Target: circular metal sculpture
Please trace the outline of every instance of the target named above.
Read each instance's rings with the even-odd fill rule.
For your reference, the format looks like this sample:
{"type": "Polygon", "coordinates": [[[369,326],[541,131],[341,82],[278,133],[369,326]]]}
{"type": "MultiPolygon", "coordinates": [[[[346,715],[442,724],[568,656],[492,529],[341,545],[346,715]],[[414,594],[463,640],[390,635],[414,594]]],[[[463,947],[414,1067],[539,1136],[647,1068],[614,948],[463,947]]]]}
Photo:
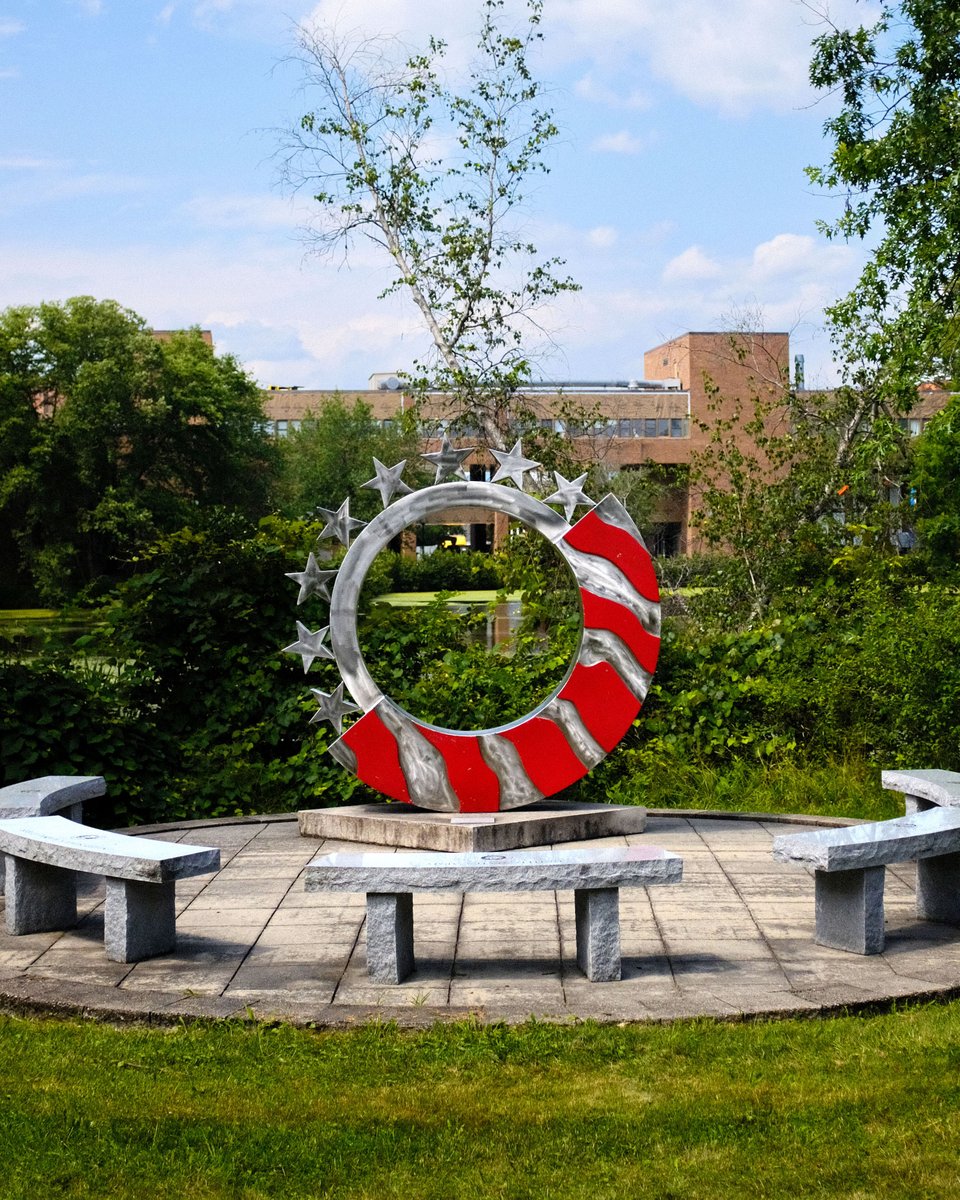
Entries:
{"type": "Polygon", "coordinates": [[[313,720],[330,720],[339,736],[329,749],[338,762],[368,784],[395,799],[438,811],[491,812],[532,804],[576,782],[605,757],[628,731],[647,693],[659,652],[659,592],[651,560],[638,530],[620,502],[610,495],[596,505],[580,491],[585,475],[571,482],[556,474],[557,490],[542,502],[522,492],[523,474],[539,465],[523,458],[519,441],[510,453],[493,451],[500,464],[492,482],[441,482],[447,474],[460,474],[460,464],[472,451],[454,450],[444,438],[442,451],[426,457],[437,464],[437,484],[414,493],[399,479],[404,463],[388,469],[375,460],[377,476],[365,486],[380,490],[385,509],[353,538],[360,523],[349,516],[349,501],[335,512],[323,510],[329,521],[320,538],[335,536],[349,548],[337,572],[323,571],[311,553],[305,571],[289,575],[300,584],[299,603],[316,593],[330,600],[330,623],[314,633],[298,622],[298,641],[284,649],[303,658],[305,672],[316,657],[334,658],[344,681],[330,695],[313,689],[320,706],[313,720]],[[364,663],[357,635],[357,607],[363,581],[376,555],[403,529],[449,508],[465,506],[505,513],[539,532],[557,548],[576,578],[583,610],[583,632],[577,653],[561,685],[530,713],[506,725],[475,731],[451,731],[414,718],[381,691],[364,663]],[[570,520],[577,505],[591,505],[591,510],[572,526],[570,520]],[[343,716],[356,712],[363,714],[342,733],[343,716]],[[516,490],[500,484],[499,478],[512,478],[516,490]],[[563,506],[565,517],[548,507],[551,502],[563,506]],[[356,704],[344,698],[344,686],[356,704]],[[328,582],[337,575],[331,595],[328,582]]]}

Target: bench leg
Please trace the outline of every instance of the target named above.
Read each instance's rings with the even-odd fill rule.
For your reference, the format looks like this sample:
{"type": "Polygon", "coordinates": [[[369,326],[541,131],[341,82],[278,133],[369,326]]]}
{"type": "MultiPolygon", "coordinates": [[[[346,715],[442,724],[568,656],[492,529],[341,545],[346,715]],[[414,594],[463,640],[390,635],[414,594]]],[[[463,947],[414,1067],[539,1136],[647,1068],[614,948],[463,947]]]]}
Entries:
{"type": "Polygon", "coordinates": [[[833,872],[815,871],[815,884],[816,942],[821,945],[861,954],[881,953],[884,945],[884,866],[866,868],[833,872]]]}
{"type": "Polygon", "coordinates": [[[924,919],[952,924],[960,924],[960,854],[955,853],[917,860],[917,916],[924,919]]]}
{"type": "Polygon", "coordinates": [[[621,955],[618,888],[600,888],[596,889],[575,889],[575,903],[577,962],[589,980],[596,982],[614,981],[621,979],[621,955]]]}
{"type": "Polygon", "coordinates": [[[15,935],[66,929],[77,923],[76,876],[75,871],[34,862],[5,854],[6,866],[6,931],[15,935]]]}
{"type": "Polygon", "coordinates": [[[106,878],[104,937],[106,955],[109,960],[124,963],[137,961],[166,953],[174,949],[176,937],[175,920],[175,881],[156,883],[106,878]]]}
{"type": "Polygon", "coordinates": [[[378,983],[401,983],[414,969],[413,893],[368,893],[366,900],[366,950],[369,975],[378,983]]]}

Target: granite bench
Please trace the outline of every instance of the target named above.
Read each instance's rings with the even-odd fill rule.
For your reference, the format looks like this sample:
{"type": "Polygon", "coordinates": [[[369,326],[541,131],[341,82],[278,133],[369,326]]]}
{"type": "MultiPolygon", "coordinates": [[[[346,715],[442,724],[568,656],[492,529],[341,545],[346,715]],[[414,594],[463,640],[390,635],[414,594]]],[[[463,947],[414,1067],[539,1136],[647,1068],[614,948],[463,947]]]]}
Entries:
{"type": "Polygon", "coordinates": [[[960,807],[960,773],[938,769],[896,771],[890,770],[881,772],[881,782],[885,789],[903,793],[906,814],[927,810],[934,807],[960,807]]]}
{"type": "Polygon", "coordinates": [[[305,870],[305,890],[366,892],[366,940],[368,972],[378,982],[400,983],[414,968],[413,892],[510,892],[574,890],[578,964],[592,982],[612,981],[621,978],[619,888],[681,882],[682,857],[654,846],[613,848],[515,851],[483,853],[339,853],[317,856],[305,870]]]}
{"type": "Polygon", "coordinates": [[[936,807],[890,820],[775,837],[772,856],[779,862],[801,864],[815,869],[815,939],[818,944],[862,954],[880,953],[884,945],[884,869],[891,864],[917,859],[916,911],[919,918],[960,925],[960,808],[936,807]]]}
{"type": "Polygon", "coordinates": [[[133,962],[170,951],[175,945],[175,880],[219,869],[220,852],[217,848],[189,846],[91,829],[57,815],[0,820],[0,853],[4,856],[7,872],[5,917],[7,933],[15,935],[64,929],[77,923],[77,896],[76,875],[78,871],[104,876],[106,884],[104,939],[107,958],[119,962],[133,962]]]}
{"type": "MultiPolygon", "coordinates": [[[[82,822],[84,801],[102,796],[107,792],[104,777],[68,776],[44,776],[0,788],[0,819],[9,818],[43,816],[62,813],[72,820],[82,822]]],[[[0,857],[0,896],[4,889],[4,865],[0,857]]]]}
{"type": "Polygon", "coordinates": [[[0,819],[7,818],[41,816],[63,813],[74,821],[82,821],[83,801],[105,795],[106,789],[105,780],[100,776],[44,776],[0,788],[0,819]]]}

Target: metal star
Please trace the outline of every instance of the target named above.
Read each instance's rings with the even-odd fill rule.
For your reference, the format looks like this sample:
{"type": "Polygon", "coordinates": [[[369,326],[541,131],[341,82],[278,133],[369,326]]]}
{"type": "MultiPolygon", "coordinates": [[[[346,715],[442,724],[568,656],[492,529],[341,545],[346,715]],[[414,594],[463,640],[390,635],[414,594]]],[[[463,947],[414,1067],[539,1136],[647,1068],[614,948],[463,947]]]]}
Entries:
{"type": "Polygon", "coordinates": [[[322,720],[330,721],[338,737],[342,735],[342,724],[343,716],[350,712],[358,712],[362,711],[359,707],[344,698],[344,684],[342,681],[333,692],[328,694],[316,689],[309,689],[320,705],[318,711],[310,718],[310,723],[317,723],[322,720]]]}
{"type": "Polygon", "coordinates": [[[378,490],[381,496],[383,507],[387,507],[395,494],[405,495],[411,493],[413,489],[401,480],[400,476],[405,466],[406,460],[400,462],[393,467],[387,468],[374,456],[373,460],[376,473],[374,478],[361,485],[364,488],[378,490]]]}
{"type": "Polygon", "coordinates": [[[542,465],[523,456],[521,446],[521,442],[519,438],[509,452],[491,449],[491,453],[497,460],[500,465],[490,481],[494,483],[506,478],[511,478],[518,490],[523,490],[523,474],[542,465]]]}
{"type": "Polygon", "coordinates": [[[336,570],[321,570],[313,553],[308,554],[307,566],[303,572],[286,573],[286,577],[293,579],[301,586],[297,601],[298,605],[302,603],[310,596],[316,594],[329,601],[330,600],[329,581],[337,574],[336,570]]]}
{"type": "Polygon", "coordinates": [[[545,498],[545,503],[554,503],[562,505],[564,509],[566,520],[570,521],[577,505],[591,505],[595,503],[581,490],[583,484],[587,477],[587,472],[572,481],[567,481],[559,472],[553,471],[558,488],[555,493],[545,498]]]}
{"type": "Polygon", "coordinates": [[[349,548],[351,536],[355,530],[363,527],[367,523],[350,517],[349,506],[349,496],[336,511],[326,509],[318,506],[317,511],[327,519],[327,523],[318,538],[318,542],[329,537],[333,537],[340,541],[345,547],[349,548]]]}
{"type": "Polygon", "coordinates": [[[452,446],[447,436],[444,435],[440,451],[422,454],[421,457],[435,464],[436,468],[435,484],[443,482],[449,475],[464,479],[468,478],[462,467],[463,462],[474,452],[474,447],[457,449],[452,446]]]}
{"type": "Polygon", "coordinates": [[[312,632],[298,620],[297,623],[298,641],[284,648],[283,653],[299,654],[302,658],[304,673],[308,672],[313,661],[319,657],[333,660],[335,656],[332,651],[324,642],[330,626],[323,627],[315,632],[312,632]]]}

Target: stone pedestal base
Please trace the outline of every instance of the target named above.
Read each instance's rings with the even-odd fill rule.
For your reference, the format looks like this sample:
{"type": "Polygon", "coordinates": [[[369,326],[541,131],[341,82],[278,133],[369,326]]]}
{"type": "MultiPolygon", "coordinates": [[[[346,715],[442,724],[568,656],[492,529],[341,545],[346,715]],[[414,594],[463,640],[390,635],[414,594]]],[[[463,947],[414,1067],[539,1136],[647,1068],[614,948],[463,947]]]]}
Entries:
{"type": "Polygon", "coordinates": [[[413,808],[407,805],[382,803],[300,811],[298,820],[301,836],[425,850],[459,852],[494,852],[643,832],[647,810],[638,807],[551,801],[547,800],[525,808],[490,814],[442,813],[413,808]]]}

